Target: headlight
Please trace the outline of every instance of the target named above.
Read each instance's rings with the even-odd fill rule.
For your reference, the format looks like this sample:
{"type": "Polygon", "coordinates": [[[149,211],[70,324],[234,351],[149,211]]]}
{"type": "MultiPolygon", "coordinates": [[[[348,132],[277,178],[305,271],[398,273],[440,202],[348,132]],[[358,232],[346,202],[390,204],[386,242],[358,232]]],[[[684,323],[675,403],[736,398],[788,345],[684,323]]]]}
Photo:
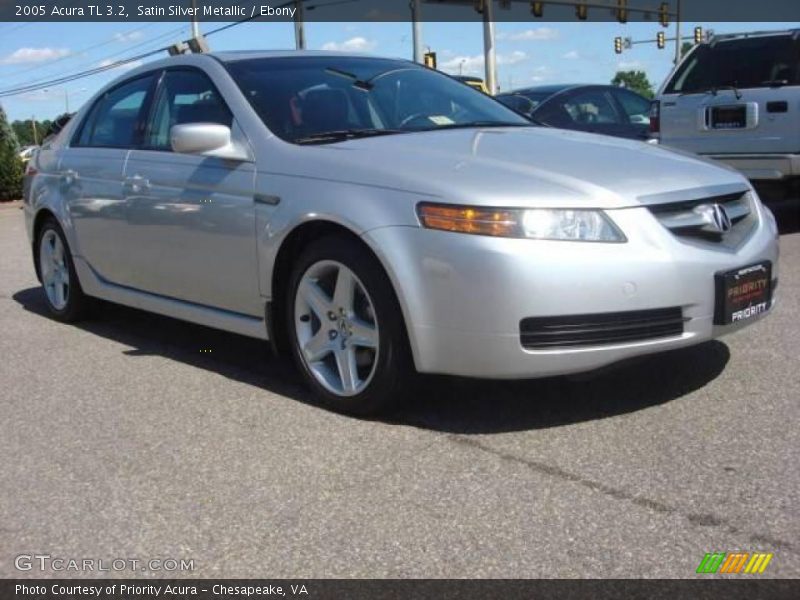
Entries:
{"type": "Polygon", "coordinates": [[[514,209],[479,207],[425,203],[420,203],[417,208],[418,215],[423,226],[428,228],[456,232],[502,237],[525,238],[545,240],[611,242],[625,242],[626,238],[603,211],[588,209],[514,209]]]}

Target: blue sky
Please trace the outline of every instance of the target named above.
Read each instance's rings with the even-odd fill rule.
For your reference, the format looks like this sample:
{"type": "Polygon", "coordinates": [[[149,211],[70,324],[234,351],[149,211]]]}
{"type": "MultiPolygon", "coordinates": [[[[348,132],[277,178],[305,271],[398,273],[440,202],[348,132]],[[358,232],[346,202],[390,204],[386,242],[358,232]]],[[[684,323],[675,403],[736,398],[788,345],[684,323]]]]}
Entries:
{"type": "MultiPolygon", "coordinates": [[[[639,45],[619,56],[613,52],[613,37],[629,36],[635,39],[652,39],[661,28],[657,23],[527,22],[529,23],[496,23],[499,86],[503,90],[539,84],[566,82],[608,83],[618,69],[643,69],[655,85],[661,82],[672,67],[673,46],[661,51],[653,45],[639,45]]],[[[189,25],[176,23],[0,23],[0,90],[39,80],[45,80],[92,68],[189,37],[189,25]]],[[[386,56],[410,58],[412,53],[410,23],[307,23],[306,32],[309,48],[360,51],[386,56]]],[[[424,44],[437,52],[439,67],[446,72],[483,75],[481,23],[423,23],[424,44]]],[[[120,68],[46,90],[0,99],[10,119],[50,118],[64,111],[67,97],[71,111],[77,109],[99,87],[120,74],[120,68]]],[[[209,38],[212,50],[294,48],[294,31],[291,23],[253,23],[238,26],[209,38]]],[[[777,23],[698,23],[719,33],[777,28],[777,23]]],[[[200,27],[206,32],[223,24],[203,23],[200,27]]],[[[696,23],[684,23],[683,34],[690,34],[696,23]]],[[[784,25],[800,27],[800,22],[784,25]]]]}

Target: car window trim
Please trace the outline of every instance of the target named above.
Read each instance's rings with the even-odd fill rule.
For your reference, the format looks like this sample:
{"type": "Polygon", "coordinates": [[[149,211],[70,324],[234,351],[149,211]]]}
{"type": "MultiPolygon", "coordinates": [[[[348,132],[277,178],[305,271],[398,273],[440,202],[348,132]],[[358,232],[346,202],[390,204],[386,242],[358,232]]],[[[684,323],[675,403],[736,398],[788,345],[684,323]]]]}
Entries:
{"type": "Polygon", "coordinates": [[[176,154],[171,148],[162,148],[146,145],[145,142],[152,130],[155,114],[157,101],[164,84],[164,80],[169,72],[197,72],[206,78],[228,112],[231,116],[231,129],[236,119],[235,114],[214,82],[212,77],[203,69],[193,65],[176,65],[163,68],[153,91],[153,96],[149,108],[145,117],[145,125],[143,134],[139,144],[135,149],[144,151],[155,152],[162,152],[176,154]]]}
{"type": "Polygon", "coordinates": [[[135,121],[135,130],[141,134],[142,117],[143,109],[148,108],[145,112],[149,112],[149,107],[154,89],[156,78],[153,76],[161,70],[159,69],[154,69],[127,79],[116,84],[106,90],[93,102],[91,106],[86,112],[71,138],[68,147],[73,148],[119,149],[126,150],[135,149],[139,144],[129,145],[95,145],[90,143],[85,145],[80,144],[79,140],[83,133],[86,126],[102,102],[106,100],[110,94],[122,87],[149,77],[153,78],[146,92],[135,121]]]}

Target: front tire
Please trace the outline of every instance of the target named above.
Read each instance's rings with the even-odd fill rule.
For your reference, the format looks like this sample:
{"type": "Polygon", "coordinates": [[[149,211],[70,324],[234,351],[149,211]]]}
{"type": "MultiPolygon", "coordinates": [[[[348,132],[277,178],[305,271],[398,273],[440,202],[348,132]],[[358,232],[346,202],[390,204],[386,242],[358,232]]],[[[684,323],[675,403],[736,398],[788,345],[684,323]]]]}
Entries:
{"type": "Polygon", "coordinates": [[[63,322],[74,322],[84,317],[88,311],[90,299],[84,295],[77,276],[66,239],[61,228],[54,219],[49,218],[43,224],[39,232],[36,243],[38,266],[46,303],[49,311],[54,318],[63,322]]]}
{"type": "Polygon", "coordinates": [[[309,245],[296,261],[290,279],[286,304],[289,329],[289,339],[294,360],[307,382],[326,407],[341,412],[363,416],[384,413],[396,405],[412,373],[402,314],[390,282],[378,261],[356,243],[342,236],[328,236],[309,245]]]}

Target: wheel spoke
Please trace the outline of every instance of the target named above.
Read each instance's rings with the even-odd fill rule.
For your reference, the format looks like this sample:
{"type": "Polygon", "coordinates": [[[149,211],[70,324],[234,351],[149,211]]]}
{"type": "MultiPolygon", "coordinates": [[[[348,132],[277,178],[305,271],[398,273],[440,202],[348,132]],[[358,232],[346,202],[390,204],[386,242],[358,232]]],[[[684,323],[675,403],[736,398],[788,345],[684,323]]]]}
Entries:
{"type": "Polygon", "coordinates": [[[53,284],[54,290],[54,304],[57,308],[61,308],[65,301],[65,293],[64,286],[60,279],[57,278],[53,284]]]}
{"type": "Polygon", "coordinates": [[[332,349],[329,338],[326,331],[322,328],[304,345],[303,349],[305,356],[308,362],[318,362],[331,352],[332,349]]]}
{"type": "Polygon", "coordinates": [[[351,393],[355,391],[360,381],[358,376],[355,350],[351,347],[345,347],[344,349],[336,350],[335,355],[338,370],[342,385],[343,391],[347,393],[351,393]]]}
{"type": "Polygon", "coordinates": [[[309,279],[305,279],[301,284],[299,292],[303,299],[317,316],[319,320],[324,322],[327,318],[327,314],[332,308],[331,302],[321,288],[314,282],[309,279]]]}
{"type": "Polygon", "coordinates": [[[53,258],[54,262],[60,266],[63,266],[64,262],[64,250],[60,240],[56,235],[53,242],[53,258]]]}
{"type": "Polygon", "coordinates": [[[41,275],[44,286],[52,282],[55,272],[53,267],[50,261],[42,261],[41,268],[41,275]]]}
{"type": "Polygon", "coordinates": [[[349,270],[345,268],[339,268],[335,285],[333,299],[333,303],[335,307],[343,308],[347,314],[352,314],[353,310],[353,306],[355,284],[355,280],[349,270]]]}
{"type": "Polygon", "coordinates": [[[41,249],[45,263],[54,264],[53,247],[50,241],[46,239],[42,245],[41,249]]]}
{"type": "Polygon", "coordinates": [[[354,316],[350,322],[352,331],[350,340],[353,345],[366,348],[378,348],[378,333],[375,326],[354,316]]]}

